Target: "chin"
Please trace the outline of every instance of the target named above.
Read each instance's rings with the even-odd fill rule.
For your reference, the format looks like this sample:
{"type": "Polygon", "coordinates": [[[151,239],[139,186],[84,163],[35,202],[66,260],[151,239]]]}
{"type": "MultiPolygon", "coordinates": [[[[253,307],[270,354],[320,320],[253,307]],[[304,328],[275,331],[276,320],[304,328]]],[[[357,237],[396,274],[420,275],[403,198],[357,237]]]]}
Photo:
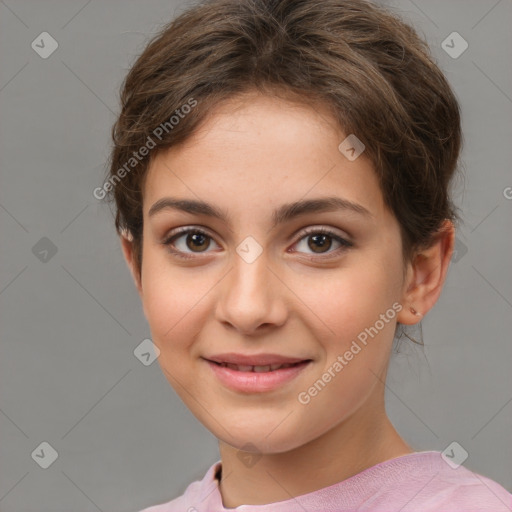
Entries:
{"type": "Polygon", "coordinates": [[[227,430],[217,431],[212,431],[217,438],[237,450],[258,454],[278,454],[287,452],[293,450],[306,443],[309,440],[297,437],[297,429],[286,428],[279,432],[276,426],[279,422],[272,421],[264,425],[261,424],[256,427],[248,428],[242,428],[224,424],[227,430]]]}

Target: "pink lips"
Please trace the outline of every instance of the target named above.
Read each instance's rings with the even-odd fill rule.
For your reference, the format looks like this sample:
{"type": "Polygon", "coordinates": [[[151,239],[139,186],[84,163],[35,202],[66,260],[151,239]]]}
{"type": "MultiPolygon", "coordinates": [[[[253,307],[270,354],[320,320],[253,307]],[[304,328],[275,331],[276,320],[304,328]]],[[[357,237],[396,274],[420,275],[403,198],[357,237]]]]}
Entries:
{"type": "Polygon", "coordinates": [[[216,377],[226,386],[237,391],[246,392],[261,392],[270,391],[292,380],[304,370],[310,363],[312,359],[294,358],[273,354],[247,355],[231,353],[227,354],[221,354],[204,358],[216,377]]]}
{"type": "Polygon", "coordinates": [[[295,358],[283,356],[276,354],[266,354],[248,355],[233,353],[225,353],[206,357],[205,359],[219,363],[228,363],[238,365],[244,365],[259,366],[275,364],[283,364],[287,363],[292,364],[306,360],[308,358],[295,358]]]}

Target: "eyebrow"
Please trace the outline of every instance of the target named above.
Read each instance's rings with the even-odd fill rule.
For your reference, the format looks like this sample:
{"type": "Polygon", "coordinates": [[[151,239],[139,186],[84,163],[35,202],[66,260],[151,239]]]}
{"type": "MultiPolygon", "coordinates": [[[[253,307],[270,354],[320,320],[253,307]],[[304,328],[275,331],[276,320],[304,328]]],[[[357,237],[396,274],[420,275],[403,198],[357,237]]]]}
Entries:
{"type": "MultiPolygon", "coordinates": [[[[302,215],[315,213],[328,212],[332,212],[340,210],[351,211],[366,217],[373,217],[372,213],[360,204],[336,196],[306,200],[302,200],[282,205],[272,213],[273,224],[273,228],[280,224],[284,223],[302,215]]],[[[208,203],[201,201],[186,199],[180,199],[169,197],[164,197],[153,204],[148,212],[150,217],[164,210],[171,209],[177,210],[192,214],[197,214],[209,216],[220,220],[229,224],[229,215],[224,211],[208,203]]]]}

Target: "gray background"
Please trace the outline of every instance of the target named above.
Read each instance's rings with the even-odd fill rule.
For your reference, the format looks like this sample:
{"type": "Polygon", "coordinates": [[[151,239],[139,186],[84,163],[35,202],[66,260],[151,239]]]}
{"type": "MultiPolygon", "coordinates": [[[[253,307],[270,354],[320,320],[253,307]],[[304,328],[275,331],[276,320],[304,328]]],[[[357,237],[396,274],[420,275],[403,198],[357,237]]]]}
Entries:
{"type": "MultiPolygon", "coordinates": [[[[201,477],[218,456],[216,439],[186,410],[155,363],[145,367],[134,355],[134,349],[150,335],[134,285],[122,257],[109,208],[91,194],[102,183],[121,80],[149,37],[188,4],[164,0],[54,1],[0,0],[0,150],[2,175],[0,205],[2,264],[0,274],[1,339],[0,354],[0,512],[135,511],[180,495],[188,483],[201,477]],[[40,57],[30,45],[45,30],[57,40],[59,47],[47,60],[40,57]],[[30,456],[44,440],[58,452],[58,459],[45,470],[30,456]],[[41,249],[50,246],[46,236],[58,251],[44,255],[41,249]]],[[[423,322],[424,350],[406,342],[392,360],[387,389],[387,411],[399,431],[416,450],[443,450],[455,439],[470,454],[464,465],[512,489],[512,378],[511,373],[512,289],[510,220],[512,205],[511,173],[512,75],[510,64],[512,0],[401,1],[386,2],[425,35],[462,104],[465,145],[461,161],[466,179],[456,182],[456,199],[465,219],[458,233],[458,253],[452,264],[442,297],[423,322]],[[443,50],[441,42],[453,31],[458,31],[470,46],[457,60],[443,50]]]]}

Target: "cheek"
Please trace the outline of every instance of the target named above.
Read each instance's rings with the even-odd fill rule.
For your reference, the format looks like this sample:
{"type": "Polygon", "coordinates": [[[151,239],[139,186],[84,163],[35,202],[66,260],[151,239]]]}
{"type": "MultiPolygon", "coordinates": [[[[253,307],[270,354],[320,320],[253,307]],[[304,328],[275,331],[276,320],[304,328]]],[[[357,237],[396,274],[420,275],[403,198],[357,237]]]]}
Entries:
{"type": "Polygon", "coordinates": [[[379,378],[387,365],[394,335],[397,311],[392,307],[396,300],[396,283],[389,277],[394,275],[392,268],[366,261],[359,269],[352,267],[320,281],[309,280],[310,286],[304,286],[301,292],[305,303],[309,305],[315,314],[308,313],[310,333],[322,346],[322,363],[317,372],[300,391],[302,399],[298,410],[307,417],[316,418],[311,422],[305,420],[304,428],[308,436],[314,437],[322,434],[327,427],[337,424],[358,409],[380,384],[379,378]]]}
{"type": "Polygon", "coordinates": [[[165,255],[158,254],[154,255],[148,254],[143,266],[142,282],[144,311],[153,337],[153,341],[163,354],[178,351],[192,342],[195,336],[194,326],[199,325],[194,321],[201,310],[203,299],[211,288],[205,280],[204,274],[173,266],[166,260],[165,255]]]}
{"type": "MultiPolygon", "coordinates": [[[[356,338],[360,332],[373,325],[379,320],[381,314],[385,314],[392,306],[399,296],[399,283],[396,278],[397,270],[392,267],[397,265],[389,260],[385,265],[378,259],[365,258],[356,264],[327,272],[298,279],[292,287],[304,304],[310,309],[307,315],[310,320],[310,326],[318,335],[322,332],[322,338],[327,339],[338,348],[356,338]]],[[[395,330],[387,321],[383,331],[395,330]]],[[[393,321],[394,313],[389,315],[393,321]]]]}

